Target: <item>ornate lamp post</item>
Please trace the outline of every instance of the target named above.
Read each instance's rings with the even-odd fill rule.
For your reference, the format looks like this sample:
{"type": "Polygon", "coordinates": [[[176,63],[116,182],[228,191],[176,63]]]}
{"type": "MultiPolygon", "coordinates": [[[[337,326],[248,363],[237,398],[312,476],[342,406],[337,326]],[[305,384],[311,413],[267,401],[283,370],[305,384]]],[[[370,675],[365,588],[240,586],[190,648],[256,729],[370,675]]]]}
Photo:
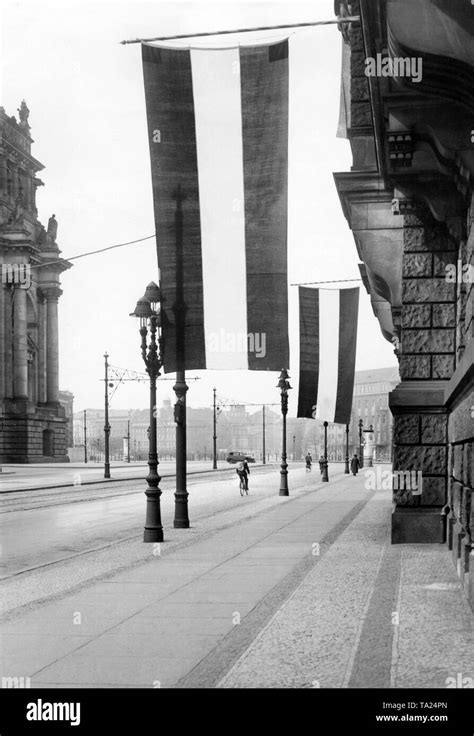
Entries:
{"type": "Polygon", "coordinates": [[[360,468],[364,468],[363,446],[363,422],[361,418],[358,423],[359,431],[359,462],[360,468]]]}
{"type": "Polygon", "coordinates": [[[324,482],[329,482],[328,471],[328,465],[327,442],[327,434],[328,422],[325,420],[323,424],[324,428],[324,459],[322,476],[321,480],[324,482]]]}
{"type": "Polygon", "coordinates": [[[345,465],[344,474],[348,474],[350,473],[349,466],[349,426],[350,425],[346,424],[345,433],[346,431],[346,446],[345,465]]]}
{"type": "Polygon", "coordinates": [[[288,483],[288,471],[286,445],[286,418],[288,410],[288,392],[291,388],[289,381],[289,376],[286,369],[282,369],[277,387],[280,388],[281,396],[281,411],[283,420],[282,427],[282,452],[281,459],[282,459],[280,472],[281,478],[279,496],[289,496],[288,483]]]}
{"type": "Polygon", "coordinates": [[[141,342],[141,353],[148,374],[150,378],[150,413],[148,475],[146,479],[148,486],[145,491],[147,499],[146,516],[143,542],[163,542],[163,530],[161,519],[160,499],[161,491],[159,487],[160,477],[158,473],[157,436],[156,407],[156,381],[162,365],[159,353],[159,345],[161,349],[161,337],[156,338],[160,323],[160,289],[156,283],[152,282],[148,286],[144,296],[138,300],[135,310],[131,315],[139,319],[141,342]],[[151,335],[148,343],[148,333],[151,335]]]}

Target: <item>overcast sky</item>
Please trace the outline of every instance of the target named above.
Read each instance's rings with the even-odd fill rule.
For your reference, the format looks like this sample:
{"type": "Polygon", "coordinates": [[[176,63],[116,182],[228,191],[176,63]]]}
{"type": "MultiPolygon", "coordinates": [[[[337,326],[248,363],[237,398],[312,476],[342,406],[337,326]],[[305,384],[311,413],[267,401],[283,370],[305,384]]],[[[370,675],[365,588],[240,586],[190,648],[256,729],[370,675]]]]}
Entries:
{"type": "MultiPolygon", "coordinates": [[[[333,19],[333,0],[308,3],[288,2],[130,2],[20,1],[4,0],[2,29],[3,61],[1,103],[9,115],[15,114],[23,97],[29,105],[33,155],[46,166],[39,175],[45,183],[37,198],[40,219],[45,225],[53,212],[59,221],[58,242],[64,258],[155,233],[140,45],[119,46],[121,39],[333,19]]],[[[224,37],[226,43],[273,40],[290,36],[289,242],[289,283],[359,277],[357,254],[352,234],[343,215],[332,173],[351,170],[350,142],[335,137],[339,113],[341,37],[336,25],[299,30],[224,37]]],[[[75,393],[75,410],[103,405],[103,354],[106,349],[113,365],[143,372],[137,325],[129,315],[150,280],[158,280],[155,240],[74,261],[74,267],[62,275],[63,295],[60,300],[60,387],[75,393]]],[[[187,402],[193,406],[211,405],[213,385],[221,396],[254,403],[278,401],[277,373],[256,372],[202,371],[188,374],[201,379],[190,383],[187,402]]],[[[356,364],[358,370],[397,365],[392,347],[382,336],[367,295],[362,286],[356,364]]],[[[297,289],[290,286],[290,338],[292,387],[289,414],[295,416],[298,384],[298,314],[297,289]]],[[[116,391],[111,408],[145,408],[149,402],[146,383],[128,383],[116,391]]],[[[172,380],[160,383],[159,398],[172,398],[172,380]]]]}

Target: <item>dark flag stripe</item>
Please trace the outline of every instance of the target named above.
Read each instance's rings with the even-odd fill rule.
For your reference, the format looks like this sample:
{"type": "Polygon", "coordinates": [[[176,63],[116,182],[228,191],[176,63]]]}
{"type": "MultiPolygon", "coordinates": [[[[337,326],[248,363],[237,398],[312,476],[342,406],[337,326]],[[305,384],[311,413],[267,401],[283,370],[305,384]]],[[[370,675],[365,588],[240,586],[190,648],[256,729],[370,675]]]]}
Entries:
{"type": "Polygon", "coordinates": [[[259,342],[260,351],[249,349],[249,370],[279,370],[289,366],[288,321],[287,252],[288,106],[288,40],[273,45],[240,49],[241,96],[245,214],[245,238],[247,282],[247,321],[250,341],[259,342]],[[265,343],[265,351],[261,350],[263,339],[265,343]]]}
{"type": "Polygon", "coordinates": [[[300,333],[300,367],[297,417],[312,418],[318,395],[319,335],[319,293],[318,289],[299,287],[299,311],[300,333]]]}
{"type": "Polygon", "coordinates": [[[154,206],[157,240],[158,264],[161,272],[162,310],[162,325],[164,345],[164,373],[173,372],[180,368],[201,369],[206,367],[205,356],[200,211],[191,59],[189,50],[164,49],[143,44],[142,49],[154,206]]]}
{"type": "Polygon", "coordinates": [[[338,374],[336,404],[334,423],[349,424],[351,415],[354,381],[357,335],[357,331],[359,296],[359,287],[340,290],[340,304],[338,374]]]}

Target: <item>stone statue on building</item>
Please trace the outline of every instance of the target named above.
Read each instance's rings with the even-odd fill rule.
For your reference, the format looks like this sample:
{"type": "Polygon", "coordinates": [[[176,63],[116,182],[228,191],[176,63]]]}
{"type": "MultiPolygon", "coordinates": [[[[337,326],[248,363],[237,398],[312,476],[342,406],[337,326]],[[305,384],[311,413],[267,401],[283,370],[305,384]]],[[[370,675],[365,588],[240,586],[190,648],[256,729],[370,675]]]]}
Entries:
{"type": "Polygon", "coordinates": [[[47,233],[53,241],[55,241],[57,236],[57,230],[58,224],[54,213],[49,219],[48,224],[47,233]]]}
{"type": "Polygon", "coordinates": [[[19,116],[20,122],[20,126],[26,128],[30,128],[28,121],[29,115],[29,109],[26,104],[25,100],[22,100],[20,108],[17,109],[19,116]]]}

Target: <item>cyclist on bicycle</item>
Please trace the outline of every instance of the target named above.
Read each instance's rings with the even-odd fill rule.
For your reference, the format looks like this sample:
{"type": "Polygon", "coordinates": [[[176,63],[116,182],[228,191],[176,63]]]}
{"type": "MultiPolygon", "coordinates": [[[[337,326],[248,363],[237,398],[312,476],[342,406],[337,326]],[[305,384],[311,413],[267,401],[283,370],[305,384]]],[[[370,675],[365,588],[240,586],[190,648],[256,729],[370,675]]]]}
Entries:
{"type": "Polygon", "coordinates": [[[244,481],[245,486],[245,490],[248,491],[248,474],[250,474],[250,470],[247,461],[245,460],[238,462],[237,466],[236,471],[240,479],[244,481]]]}

